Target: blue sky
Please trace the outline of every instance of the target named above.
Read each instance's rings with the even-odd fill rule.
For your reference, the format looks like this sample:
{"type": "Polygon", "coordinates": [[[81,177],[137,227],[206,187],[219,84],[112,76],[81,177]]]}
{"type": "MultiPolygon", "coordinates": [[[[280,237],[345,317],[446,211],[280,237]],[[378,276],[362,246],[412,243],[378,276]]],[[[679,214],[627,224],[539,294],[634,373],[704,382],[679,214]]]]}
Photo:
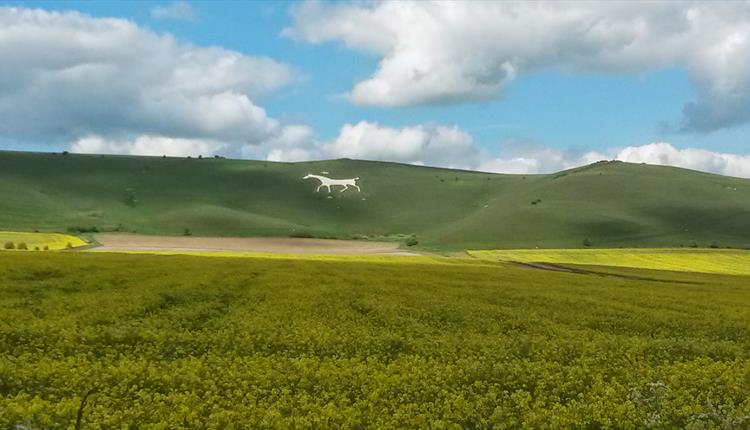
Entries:
{"type": "MultiPolygon", "coordinates": [[[[743,118],[728,125],[699,131],[676,131],[686,103],[701,101],[690,73],[679,61],[637,70],[611,70],[610,64],[598,65],[587,70],[578,65],[552,64],[534,68],[503,82],[491,96],[460,95],[450,102],[429,99],[425,101],[358,103],[347,97],[358,83],[371,78],[388,55],[358,46],[356,36],[333,29],[326,35],[283,35],[283,29],[300,26],[299,21],[307,18],[304,10],[294,15],[293,10],[303,8],[304,4],[289,2],[195,2],[180,4],[190,10],[190,16],[167,18],[154,17],[155,7],[175,7],[174,2],[64,2],[7,2],[7,6],[44,9],[50,11],[77,11],[92,19],[114,17],[132,21],[143,31],[172,36],[181,44],[205,48],[215,46],[251,57],[265,56],[289,67],[293,72],[288,81],[270,91],[252,97],[252,101],[280,126],[303,125],[310,129],[306,153],[312,158],[329,156],[334,153],[309,150],[343,138],[342,126],[366,122],[397,131],[411,127],[424,127],[425,140],[435,139],[434,127],[457,128],[471,138],[473,157],[510,159],[517,154],[508,153],[508,143],[527,145],[530,150],[520,156],[529,158],[540,149],[583,154],[590,152],[611,156],[619,148],[665,142],[678,152],[689,148],[742,157],[749,153],[750,124],[743,118]]],[[[71,144],[63,140],[45,141],[44,137],[20,138],[7,131],[0,139],[3,149],[60,150],[71,144]]],[[[369,8],[360,4],[322,4],[345,25],[348,11],[342,8],[369,8]]],[[[405,161],[432,164],[446,164],[438,161],[430,162],[431,156],[418,154],[413,159],[393,156],[394,161],[405,161]]],[[[365,151],[362,158],[388,158],[389,151],[374,153],[365,151]]],[[[264,157],[263,151],[249,151],[250,157],[264,157]]],[[[137,127],[129,134],[135,136],[143,131],[137,127]]],[[[481,160],[467,164],[473,168],[482,164],[481,160]]],[[[191,138],[181,133],[178,138],[191,138]]]]}

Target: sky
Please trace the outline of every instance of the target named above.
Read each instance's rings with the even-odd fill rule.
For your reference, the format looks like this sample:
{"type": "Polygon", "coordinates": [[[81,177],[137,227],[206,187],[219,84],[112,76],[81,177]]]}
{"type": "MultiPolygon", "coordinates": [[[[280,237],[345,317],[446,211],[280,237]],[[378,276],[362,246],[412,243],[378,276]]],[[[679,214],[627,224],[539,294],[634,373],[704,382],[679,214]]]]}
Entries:
{"type": "Polygon", "coordinates": [[[670,165],[750,178],[750,2],[714,2],[333,2],[185,2],[0,2],[0,149],[181,156],[194,155],[289,161],[346,157],[510,173],[546,173],[607,159],[670,165]]]}

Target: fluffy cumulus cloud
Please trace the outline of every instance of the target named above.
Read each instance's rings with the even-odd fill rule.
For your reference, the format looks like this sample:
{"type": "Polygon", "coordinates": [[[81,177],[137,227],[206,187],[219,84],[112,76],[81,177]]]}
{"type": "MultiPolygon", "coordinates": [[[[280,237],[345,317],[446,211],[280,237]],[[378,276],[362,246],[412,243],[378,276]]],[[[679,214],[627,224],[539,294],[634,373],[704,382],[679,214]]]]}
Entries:
{"type": "Polygon", "coordinates": [[[241,150],[241,157],[253,159],[265,158],[270,161],[285,162],[293,162],[320,159],[322,156],[312,128],[305,125],[291,125],[283,128],[279,134],[273,138],[268,140],[261,145],[246,145],[241,150]]]}
{"type": "Polygon", "coordinates": [[[293,72],[289,66],[265,57],[255,57],[216,47],[200,47],[176,41],[173,37],[148,31],[127,20],[92,17],[74,12],[52,12],[36,9],[0,8],[0,136],[18,141],[49,142],[75,142],[74,148],[98,148],[128,152],[141,148],[146,154],[155,152],[142,145],[152,144],[163,153],[181,152],[186,148],[204,149],[209,142],[222,142],[235,148],[249,144],[260,144],[283,133],[283,127],[255,101],[293,80],[293,72]],[[169,143],[180,149],[166,150],[169,143]]]}
{"type": "Polygon", "coordinates": [[[674,166],[732,176],[750,178],[750,155],[743,155],[714,152],[706,150],[689,148],[685,149],[678,149],[667,143],[654,143],[646,145],[624,148],[616,153],[615,159],[628,162],[641,162],[651,164],[674,166]]]}
{"type": "Polygon", "coordinates": [[[750,4],[744,1],[730,2],[497,2],[383,1],[379,2],[331,3],[308,2],[292,9],[293,25],[283,31],[290,37],[314,43],[340,41],[350,48],[365,51],[381,57],[379,66],[370,77],[357,83],[348,95],[352,102],[363,105],[396,106],[496,98],[504,85],[520,75],[548,68],[573,72],[628,73],[651,71],[667,67],[681,67],[686,70],[696,92],[696,100],[685,106],[681,129],[695,131],[709,131],[750,121],[750,4]]]}
{"type": "Polygon", "coordinates": [[[70,150],[77,153],[142,155],[159,156],[163,155],[172,156],[187,156],[214,155],[226,149],[227,145],[218,141],[183,138],[176,138],[148,135],[140,135],[133,139],[126,139],[116,140],[93,135],[81,138],[72,143],[70,150]]]}
{"type": "Polygon", "coordinates": [[[692,148],[679,149],[668,143],[661,142],[598,152],[594,151],[588,152],[563,151],[531,145],[506,151],[503,157],[485,160],[477,166],[478,170],[501,173],[533,174],[538,173],[548,173],[581,166],[602,160],[617,160],[626,162],[679,167],[730,176],[750,178],[750,155],[743,155],[724,153],[692,148]]]}
{"type": "Polygon", "coordinates": [[[527,142],[517,141],[508,141],[504,146],[501,156],[496,158],[488,157],[482,160],[475,168],[481,171],[500,173],[525,174],[550,173],[585,165],[609,158],[609,156],[598,152],[564,151],[553,148],[545,147],[527,142]]]}
{"type": "Polygon", "coordinates": [[[376,123],[362,121],[356,124],[345,124],[337,137],[324,145],[323,152],[332,157],[359,158],[374,160],[385,160],[428,165],[461,168],[468,168],[475,164],[480,152],[469,134],[455,126],[451,127],[437,124],[418,125],[410,127],[396,128],[382,126],[376,123]]]}
{"type": "Polygon", "coordinates": [[[474,143],[470,135],[456,126],[449,126],[438,124],[423,124],[398,128],[385,126],[372,122],[362,121],[355,124],[345,124],[334,139],[326,141],[315,140],[311,128],[303,126],[288,126],[278,139],[269,140],[267,144],[259,147],[247,147],[243,154],[249,158],[254,158],[265,152],[269,161],[301,161],[305,160],[347,158],[399,162],[413,164],[467,169],[476,168],[484,151],[474,143]]]}

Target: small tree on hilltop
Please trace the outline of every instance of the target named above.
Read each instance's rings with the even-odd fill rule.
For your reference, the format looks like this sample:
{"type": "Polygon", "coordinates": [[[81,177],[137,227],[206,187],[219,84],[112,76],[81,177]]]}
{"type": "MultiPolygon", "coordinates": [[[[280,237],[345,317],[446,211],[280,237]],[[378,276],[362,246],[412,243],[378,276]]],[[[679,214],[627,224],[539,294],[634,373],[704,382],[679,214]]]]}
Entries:
{"type": "Polygon", "coordinates": [[[9,241],[4,244],[4,249],[9,250],[15,249],[15,244],[11,241],[9,241]]]}
{"type": "Polygon", "coordinates": [[[590,247],[592,246],[592,242],[587,238],[588,239],[584,239],[582,243],[584,247],[590,247]]]}

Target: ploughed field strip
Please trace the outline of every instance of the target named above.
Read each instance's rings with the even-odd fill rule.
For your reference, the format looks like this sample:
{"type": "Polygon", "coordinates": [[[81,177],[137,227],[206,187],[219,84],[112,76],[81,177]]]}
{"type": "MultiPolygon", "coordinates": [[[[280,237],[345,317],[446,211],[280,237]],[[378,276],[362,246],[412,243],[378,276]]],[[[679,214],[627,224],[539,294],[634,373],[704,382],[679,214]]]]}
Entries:
{"type": "Polygon", "coordinates": [[[750,420],[750,358],[750,277],[682,272],[662,272],[622,268],[610,270],[638,275],[645,279],[586,276],[526,268],[481,259],[352,257],[324,260],[296,260],[289,258],[205,258],[192,256],[62,252],[58,253],[0,253],[0,428],[74,428],[80,415],[80,428],[122,428],[136,423],[143,428],[717,428],[717,423],[739,429],[750,420]]]}
{"type": "Polygon", "coordinates": [[[202,237],[155,236],[131,234],[97,234],[93,237],[101,245],[91,250],[95,251],[172,252],[176,253],[187,252],[226,253],[318,254],[343,255],[417,255],[399,248],[399,242],[380,242],[360,240],[338,240],[303,238],[248,238],[202,237]]]}
{"type": "Polygon", "coordinates": [[[750,275],[750,251],[730,249],[689,249],[677,248],[675,249],[533,249],[511,250],[483,250],[467,251],[470,255],[482,259],[497,261],[554,265],[583,265],[606,266],[649,269],[740,275],[750,275]]]}

